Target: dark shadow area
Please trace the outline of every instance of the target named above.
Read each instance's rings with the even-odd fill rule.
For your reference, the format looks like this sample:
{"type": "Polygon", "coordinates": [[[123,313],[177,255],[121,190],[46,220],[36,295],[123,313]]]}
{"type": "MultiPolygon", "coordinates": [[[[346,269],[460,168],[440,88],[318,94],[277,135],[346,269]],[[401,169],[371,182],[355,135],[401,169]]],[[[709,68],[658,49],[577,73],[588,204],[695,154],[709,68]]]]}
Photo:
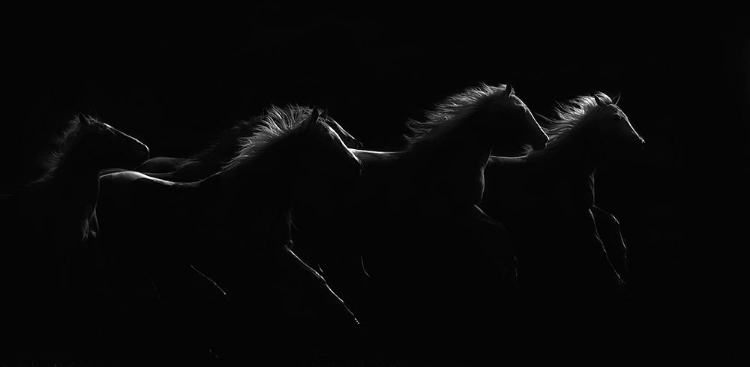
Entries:
{"type": "MultiPolygon", "coordinates": [[[[491,84],[510,83],[531,110],[549,116],[557,102],[597,91],[622,96],[619,104],[647,143],[640,156],[597,173],[597,205],[616,216],[629,251],[628,303],[618,360],[624,365],[677,364],[700,361],[712,366],[736,364],[745,352],[738,340],[743,286],[739,251],[746,243],[750,125],[750,46],[745,18],[725,17],[709,27],[678,19],[669,24],[659,17],[636,19],[582,18],[568,21],[497,15],[488,9],[423,9],[399,12],[373,4],[341,7],[302,6],[269,1],[240,6],[191,5],[180,8],[69,8],[55,5],[42,12],[29,6],[15,6],[6,13],[15,22],[3,36],[5,106],[0,133],[0,194],[9,194],[43,172],[37,158],[63,124],[78,113],[88,113],[149,145],[151,156],[185,157],[198,152],[219,133],[264,111],[270,105],[292,103],[323,108],[369,150],[394,150],[404,146],[405,121],[420,118],[441,99],[480,82],[491,84]]],[[[351,366],[416,366],[442,359],[430,346],[415,348],[415,355],[392,357],[376,344],[368,344],[362,353],[341,357],[299,352],[312,365],[351,366]]],[[[488,342],[481,362],[501,363],[504,346],[488,342]]],[[[276,336],[290,348],[311,335],[276,336]]]]}

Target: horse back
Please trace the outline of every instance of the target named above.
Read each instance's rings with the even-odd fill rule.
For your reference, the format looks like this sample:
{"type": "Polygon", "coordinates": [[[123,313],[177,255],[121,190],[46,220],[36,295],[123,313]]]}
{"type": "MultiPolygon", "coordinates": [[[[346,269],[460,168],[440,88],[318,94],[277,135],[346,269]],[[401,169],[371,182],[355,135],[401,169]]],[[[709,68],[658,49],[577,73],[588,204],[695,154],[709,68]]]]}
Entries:
{"type": "Polygon", "coordinates": [[[139,233],[157,235],[161,233],[160,229],[165,227],[190,228],[192,214],[197,211],[196,206],[204,201],[197,198],[200,190],[197,183],[178,183],[154,178],[138,172],[126,171],[103,176],[100,180],[101,189],[98,210],[98,215],[103,227],[110,226],[116,226],[124,231],[137,229],[139,233]]]}
{"type": "Polygon", "coordinates": [[[153,157],[140,164],[135,170],[140,172],[147,173],[163,173],[175,171],[180,165],[186,161],[186,158],[168,157],[153,157]]]}

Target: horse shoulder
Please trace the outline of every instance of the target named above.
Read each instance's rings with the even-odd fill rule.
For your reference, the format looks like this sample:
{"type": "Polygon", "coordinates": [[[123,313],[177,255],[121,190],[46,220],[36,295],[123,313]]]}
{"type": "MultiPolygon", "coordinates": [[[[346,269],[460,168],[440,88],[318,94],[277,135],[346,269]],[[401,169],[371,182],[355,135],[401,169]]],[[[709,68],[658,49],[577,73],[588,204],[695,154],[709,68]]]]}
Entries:
{"type": "Polygon", "coordinates": [[[153,178],[140,172],[130,171],[121,171],[104,175],[100,177],[100,193],[98,206],[102,215],[104,220],[113,215],[121,219],[129,219],[133,217],[140,217],[140,213],[148,213],[153,210],[158,210],[159,203],[164,199],[155,188],[159,188],[161,180],[153,178]]]}

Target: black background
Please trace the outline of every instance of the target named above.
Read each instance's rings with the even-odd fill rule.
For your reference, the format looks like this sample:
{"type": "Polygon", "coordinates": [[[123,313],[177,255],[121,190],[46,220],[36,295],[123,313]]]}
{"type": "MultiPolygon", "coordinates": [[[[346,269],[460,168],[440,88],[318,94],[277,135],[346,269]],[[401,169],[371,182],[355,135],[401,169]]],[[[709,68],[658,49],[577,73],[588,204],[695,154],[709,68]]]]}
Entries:
{"type": "Polygon", "coordinates": [[[200,150],[216,133],[263,111],[270,104],[293,103],[329,107],[330,114],[369,149],[399,149],[406,119],[419,117],[441,99],[478,83],[510,83],[532,110],[548,115],[556,102],[594,91],[623,95],[620,105],[648,144],[644,152],[630,162],[601,170],[597,180],[598,204],[618,217],[631,252],[633,305],[641,317],[633,353],[651,353],[680,358],[706,357],[716,361],[736,360],[735,317],[739,315],[741,261],[735,253],[749,243],[740,235],[747,223],[746,184],[750,53],[745,20],[726,12],[697,11],[689,16],[663,12],[622,16],[617,9],[548,9],[549,15],[539,16],[531,9],[498,11],[502,4],[487,8],[448,4],[443,7],[404,9],[375,2],[347,6],[293,5],[282,2],[256,2],[244,6],[193,5],[176,8],[128,7],[89,8],[16,6],[4,12],[2,84],[6,97],[2,125],[2,193],[8,193],[39,173],[36,157],[63,122],[77,113],[89,113],[145,142],[154,156],[185,156],[200,150]]]}

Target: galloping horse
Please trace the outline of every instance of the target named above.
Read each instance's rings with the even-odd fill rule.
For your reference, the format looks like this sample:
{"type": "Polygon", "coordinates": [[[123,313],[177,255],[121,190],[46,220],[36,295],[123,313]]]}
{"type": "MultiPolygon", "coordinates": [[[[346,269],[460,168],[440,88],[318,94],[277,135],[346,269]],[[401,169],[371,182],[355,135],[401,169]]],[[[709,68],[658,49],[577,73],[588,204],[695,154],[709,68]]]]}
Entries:
{"type": "Polygon", "coordinates": [[[26,350],[41,358],[47,351],[48,343],[71,347],[64,340],[76,341],[74,330],[81,330],[81,336],[90,330],[84,327],[86,320],[79,318],[92,311],[86,295],[79,293],[92,291],[80,283],[90,282],[93,274],[79,274],[90,270],[91,248],[87,247],[91,233],[88,226],[97,204],[99,192],[99,170],[112,167],[133,168],[149,157],[148,147],[134,138],[92,117],[80,115],[68,121],[66,128],[54,142],[54,148],[42,159],[47,171],[41,177],[3,199],[0,205],[0,222],[3,240],[0,252],[4,306],[11,308],[5,312],[4,332],[19,343],[18,351],[26,350]],[[79,324],[72,330],[65,330],[63,320],[75,319],[79,324]]]}
{"type": "MultiPolygon", "coordinates": [[[[550,315],[550,318],[568,319],[578,328],[606,323],[613,312],[609,309],[617,307],[622,281],[601,241],[597,227],[608,228],[608,238],[613,238],[616,245],[612,250],[625,250],[615,218],[595,206],[595,191],[594,180],[597,167],[631,155],[645,142],[633,128],[623,110],[605,94],[598,92],[591,95],[579,96],[559,105],[554,119],[543,118],[541,123],[550,138],[546,149],[527,153],[519,157],[492,156],[485,170],[486,188],[481,206],[487,214],[503,223],[512,234],[515,253],[519,262],[519,283],[529,297],[525,310],[534,323],[543,323],[541,315],[550,315]]],[[[594,342],[600,342],[595,335],[586,335],[594,342]]],[[[540,330],[526,325],[526,329],[540,330]]]]}
{"type": "Polygon", "coordinates": [[[449,97],[428,114],[425,122],[410,120],[408,125],[414,133],[405,150],[389,152],[349,149],[363,162],[363,177],[336,189],[328,206],[318,208],[313,214],[300,212],[294,221],[306,237],[299,240],[300,246],[313,246],[327,280],[350,301],[355,302],[362,314],[375,319],[374,326],[396,323],[406,327],[409,323],[443,325],[454,321],[460,324],[470,318],[466,310],[474,309],[474,315],[482,314],[504,286],[503,271],[512,271],[513,257],[505,228],[482,212],[478,206],[484,191],[484,168],[492,150],[516,150],[529,143],[538,150],[545,146],[547,137],[521,99],[506,85],[493,86],[481,84],[449,97]],[[367,281],[361,267],[362,257],[373,288],[363,296],[359,286],[367,281]],[[448,318],[440,316],[444,311],[450,314],[448,318]]]}
{"type": "MultiPolygon", "coordinates": [[[[124,279],[114,274],[113,280],[120,285],[117,289],[129,295],[125,299],[139,299],[147,304],[150,296],[173,316],[191,318],[188,329],[209,330],[215,333],[188,333],[193,337],[212,337],[216,334],[231,335],[248,327],[266,340],[276,333],[284,334],[291,328],[319,321],[331,331],[354,327],[356,320],[343,302],[326,284],[324,278],[298,258],[290,248],[291,208],[301,201],[315,200],[317,188],[338,177],[351,178],[360,175],[361,163],[347,149],[338,134],[319,117],[318,110],[290,106],[283,108],[273,106],[266,111],[252,135],[240,138],[240,148],[234,157],[218,172],[202,180],[184,183],[163,180],[130,170],[102,175],[102,198],[99,213],[102,244],[118,273],[125,273],[124,279]],[[137,285],[151,291],[138,293],[134,289],[137,285]],[[132,279],[143,280],[133,285],[132,279]]],[[[237,343],[248,343],[245,338],[237,343]]]]}
{"type": "MultiPolygon", "coordinates": [[[[187,158],[165,157],[155,157],[148,160],[139,166],[135,170],[157,178],[178,182],[189,182],[201,180],[219,171],[227,162],[233,158],[240,148],[241,138],[251,136],[254,132],[257,125],[261,120],[263,116],[255,116],[248,120],[240,121],[230,128],[225,130],[219,134],[201,151],[187,158]]],[[[331,118],[325,110],[320,116],[341,138],[348,148],[361,148],[362,144],[343,128],[336,120],[331,118]]],[[[288,106],[288,108],[299,109],[298,113],[310,113],[311,108],[304,106],[288,106]]]]}
{"type": "MultiPolygon", "coordinates": [[[[622,154],[624,149],[641,146],[644,141],[635,131],[623,111],[605,94],[597,93],[592,96],[581,96],[561,105],[557,111],[558,119],[542,122],[550,138],[547,149],[528,153],[521,157],[491,157],[486,170],[486,188],[484,200],[480,206],[492,217],[500,221],[510,228],[525,229],[521,232],[516,231],[519,261],[531,251],[540,256],[549,256],[548,262],[555,263],[546,271],[555,272],[558,277],[595,266],[607,269],[605,279],[618,280],[619,276],[610,265],[605,252],[598,238],[593,210],[597,210],[599,216],[603,217],[601,209],[593,209],[595,205],[594,178],[598,166],[612,160],[615,154],[622,154]],[[586,227],[585,235],[600,245],[585,250],[576,248],[574,244],[559,245],[550,243],[543,249],[531,248],[523,243],[537,243],[531,238],[547,234],[534,230],[541,221],[540,214],[551,221],[547,228],[567,228],[568,234],[586,227]],[[564,221],[575,218],[581,221],[579,226],[574,228],[557,225],[555,221],[564,221]],[[556,250],[545,255],[546,247],[551,247],[556,250]],[[578,251],[589,251],[589,255],[584,256],[578,251]],[[592,250],[600,255],[593,256],[592,250]],[[569,252],[569,256],[559,257],[569,252]]],[[[598,277],[577,274],[582,282],[598,282],[603,280],[600,272],[598,277]]],[[[547,281],[535,277],[528,282],[550,285],[547,281]]],[[[546,268],[535,269],[542,272],[546,268]]],[[[551,236],[561,235],[554,232],[551,236]]]]}
{"type": "MultiPolygon", "coordinates": [[[[240,121],[230,128],[225,130],[219,134],[201,151],[187,158],[167,157],[154,157],[145,161],[133,170],[155,178],[176,182],[193,182],[202,180],[220,171],[238,152],[242,147],[243,140],[253,135],[258,125],[263,120],[263,115],[257,115],[248,120],[240,121]]],[[[319,117],[337,133],[348,148],[360,148],[364,145],[355,138],[337,122],[334,118],[330,117],[327,110],[323,110],[319,117]]],[[[295,114],[310,114],[312,110],[309,106],[289,105],[285,107],[295,114]]],[[[94,231],[98,231],[98,219],[95,212],[89,225],[94,231]]],[[[122,169],[106,169],[99,173],[102,175],[122,171],[122,169]]]]}

